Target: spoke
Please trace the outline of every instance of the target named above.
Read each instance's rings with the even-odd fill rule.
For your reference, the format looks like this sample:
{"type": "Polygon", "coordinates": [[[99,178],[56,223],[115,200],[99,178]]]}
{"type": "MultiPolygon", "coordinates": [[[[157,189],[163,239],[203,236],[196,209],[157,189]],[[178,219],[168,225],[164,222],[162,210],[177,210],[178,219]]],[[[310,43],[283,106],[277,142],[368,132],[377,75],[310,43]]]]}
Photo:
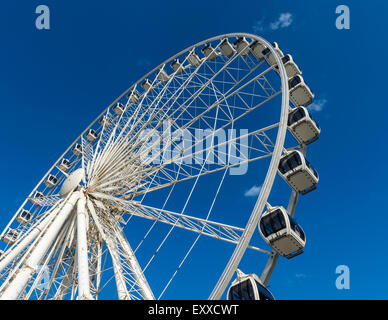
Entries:
{"type": "MultiPolygon", "coordinates": [[[[144,205],[134,201],[124,201],[120,199],[116,199],[116,205],[115,209],[129,213],[129,214],[175,226],[192,232],[197,233],[231,243],[237,244],[244,230],[241,228],[207,220],[173,212],[144,205]]],[[[269,251],[252,246],[248,248],[268,254],[270,254],[269,251]]]]}
{"type": "MultiPolygon", "coordinates": [[[[255,161],[266,158],[271,155],[270,147],[274,145],[268,136],[263,137],[259,137],[266,132],[277,128],[279,124],[274,124],[267,127],[244,134],[238,137],[232,136],[220,143],[208,146],[205,148],[187,155],[184,154],[190,149],[183,149],[182,152],[174,157],[168,162],[153,166],[146,166],[128,167],[128,173],[117,172],[118,177],[101,184],[94,188],[100,191],[107,192],[115,191],[116,195],[121,194],[125,195],[128,194],[133,196],[133,192],[137,195],[167,187],[175,183],[195,178],[199,175],[204,175],[220,171],[225,169],[234,168],[255,161]],[[208,155],[214,153],[214,150],[218,150],[218,157],[225,157],[225,160],[218,164],[211,161],[216,168],[214,169],[199,168],[193,164],[185,163],[185,160],[193,158],[204,153],[208,155]],[[238,140],[242,148],[255,152],[249,159],[245,157],[244,153],[240,151],[240,157],[236,156],[236,146],[238,140]],[[262,147],[253,145],[248,146],[247,140],[254,137],[259,142],[262,147]],[[178,171],[173,168],[169,168],[171,164],[178,164],[182,170],[178,171]],[[220,152],[220,150],[225,149],[229,145],[229,149],[233,149],[233,153],[220,152]],[[157,172],[157,179],[153,178],[150,183],[147,178],[157,172]],[[166,174],[168,170],[172,170],[173,176],[166,174]],[[265,144],[263,140],[267,140],[271,144],[265,144]],[[197,174],[193,174],[193,171],[201,171],[197,174]],[[141,183],[133,183],[136,181],[141,181],[141,183]],[[158,181],[164,181],[159,184],[158,181]],[[127,186],[123,189],[123,185],[127,186]]],[[[189,148],[194,148],[201,143],[210,137],[204,137],[189,148]]],[[[220,128],[213,133],[215,135],[224,128],[220,128]]]]}
{"type": "Polygon", "coordinates": [[[119,297],[122,299],[134,298],[127,289],[123,274],[123,267],[127,266],[127,273],[130,278],[129,281],[139,289],[135,290],[141,295],[143,299],[154,299],[152,292],[135,256],[129,244],[115,222],[105,216],[103,223],[97,213],[92,201],[88,200],[88,208],[97,227],[102,237],[106,243],[111,254],[114,265],[114,269],[116,281],[119,285],[118,290],[119,297]],[[120,261],[120,256],[124,257],[123,261],[120,261]]]}

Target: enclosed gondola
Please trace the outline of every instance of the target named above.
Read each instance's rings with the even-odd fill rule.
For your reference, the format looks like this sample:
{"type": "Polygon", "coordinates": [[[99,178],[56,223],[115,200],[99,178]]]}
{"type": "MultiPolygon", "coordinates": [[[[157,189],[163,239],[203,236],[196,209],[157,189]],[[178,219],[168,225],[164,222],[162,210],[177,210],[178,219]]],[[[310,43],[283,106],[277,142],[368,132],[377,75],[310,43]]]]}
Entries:
{"type": "Polygon", "coordinates": [[[318,173],[305,158],[303,154],[299,150],[295,150],[283,156],[280,160],[278,169],[279,173],[284,180],[294,189],[302,194],[306,194],[311,191],[315,189],[319,179],[318,173]]]}
{"type": "Polygon", "coordinates": [[[228,38],[224,38],[221,42],[219,46],[220,50],[224,56],[225,56],[228,58],[232,57],[234,55],[235,51],[232,44],[229,42],[228,38]]]}
{"type": "MultiPolygon", "coordinates": [[[[269,65],[273,66],[277,64],[275,56],[269,48],[267,48],[263,50],[262,54],[264,58],[268,63],[269,65]]],[[[272,46],[281,59],[282,57],[283,59],[284,55],[283,53],[276,42],[274,42],[273,41],[272,46]]]]}
{"type": "Polygon", "coordinates": [[[195,52],[191,52],[187,57],[188,62],[193,66],[196,67],[201,63],[201,59],[200,58],[195,52]]]}
{"type": "Polygon", "coordinates": [[[26,223],[30,222],[32,215],[28,210],[24,210],[24,209],[17,215],[16,220],[16,221],[22,224],[26,224],[26,223]]]}
{"type": "Polygon", "coordinates": [[[3,236],[2,240],[6,243],[10,245],[12,245],[17,239],[19,234],[16,230],[12,229],[9,229],[5,235],[3,236]]]}
{"type": "Polygon", "coordinates": [[[263,52],[266,48],[267,49],[265,45],[261,43],[256,40],[255,40],[250,44],[250,48],[252,52],[256,59],[260,60],[264,59],[263,52]]]}
{"type": "Polygon", "coordinates": [[[243,273],[239,270],[237,270],[237,278],[232,283],[227,293],[227,299],[230,300],[274,300],[274,298],[270,291],[263,285],[259,277],[255,274],[251,274],[247,275],[243,273]]]}
{"type": "Polygon", "coordinates": [[[180,74],[182,73],[184,69],[182,64],[179,59],[175,59],[171,64],[171,68],[173,69],[176,74],[180,74]]]}
{"type": "Polygon", "coordinates": [[[161,69],[158,74],[158,76],[157,76],[160,81],[163,82],[167,82],[169,80],[169,76],[167,72],[163,69],[161,69]]]}
{"type": "Polygon", "coordinates": [[[290,80],[289,81],[289,90],[290,98],[293,103],[295,107],[301,106],[305,106],[305,107],[311,104],[314,98],[314,95],[310,89],[306,84],[304,81],[303,77],[301,75],[297,75],[290,80]]]}
{"type": "Polygon", "coordinates": [[[133,91],[129,93],[127,97],[128,97],[129,101],[133,104],[136,104],[138,101],[140,97],[138,93],[135,91],[133,91]]]}
{"type": "Polygon", "coordinates": [[[261,217],[258,228],[261,235],[266,242],[278,253],[282,256],[288,258],[288,259],[296,256],[302,253],[306,243],[306,237],[304,232],[300,225],[296,223],[294,219],[288,215],[287,211],[282,206],[269,208],[261,217]]]}
{"type": "Polygon", "coordinates": [[[93,129],[89,129],[89,130],[86,135],[86,139],[91,143],[93,143],[98,137],[98,136],[97,132],[93,129]]]}
{"type": "Polygon", "coordinates": [[[235,41],[234,45],[236,49],[242,56],[246,56],[249,55],[250,51],[249,45],[250,45],[249,41],[244,37],[240,37],[235,41]]]}
{"type": "Polygon", "coordinates": [[[114,106],[113,110],[119,117],[124,111],[124,105],[121,103],[119,102],[114,106]]]}
{"type": "Polygon", "coordinates": [[[55,175],[49,174],[51,175],[48,175],[44,182],[44,183],[47,187],[51,189],[52,188],[56,185],[58,181],[57,177],[53,176],[55,175]]]}
{"type": "Polygon", "coordinates": [[[72,149],[72,153],[77,157],[79,157],[82,153],[82,145],[78,143],[77,144],[76,143],[72,149]]]}
{"type": "Polygon", "coordinates": [[[321,131],[321,130],[317,122],[314,120],[305,107],[298,107],[293,109],[289,112],[288,119],[288,129],[299,142],[307,145],[317,140],[321,131]]]}
{"type": "Polygon", "coordinates": [[[152,84],[150,80],[149,79],[145,79],[141,85],[144,90],[144,91],[148,92],[146,91],[151,91],[152,89],[152,84]]]}
{"type": "Polygon", "coordinates": [[[40,206],[44,198],[44,196],[41,192],[37,191],[36,191],[33,196],[29,199],[31,203],[37,206],[40,206]]]}
{"type": "Polygon", "coordinates": [[[99,124],[105,129],[107,129],[113,122],[113,120],[106,115],[104,116],[99,120],[99,124]]]}
{"type": "MultiPolygon", "coordinates": [[[[291,55],[289,54],[287,54],[281,58],[282,62],[285,68],[285,69],[288,79],[292,79],[293,78],[297,75],[301,75],[302,73],[298,66],[294,61],[291,55]]],[[[275,68],[278,73],[279,73],[279,68],[277,65],[275,68]]]]}
{"type": "Polygon", "coordinates": [[[215,47],[214,49],[210,43],[208,43],[203,47],[201,51],[205,56],[207,59],[207,60],[211,61],[215,60],[218,56],[217,51],[216,53],[215,47]]]}
{"type": "Polygon", "coordinates": [[[58,163],[58,167],[61,171],[66,172],[70,169],[71,165],[71,162],[67,159],[63,158],[59,164],[58,163]]]}

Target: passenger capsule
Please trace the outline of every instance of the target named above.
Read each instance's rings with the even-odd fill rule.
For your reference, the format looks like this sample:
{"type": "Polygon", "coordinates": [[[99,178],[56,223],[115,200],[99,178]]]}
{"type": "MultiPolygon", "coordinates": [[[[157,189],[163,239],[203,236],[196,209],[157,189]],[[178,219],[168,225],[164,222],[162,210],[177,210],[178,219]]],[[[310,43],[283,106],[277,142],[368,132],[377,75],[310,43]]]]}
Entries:
{"type": "Polygon", "coordinates": [[[265,49],[267,49],[265,45],[261,43],[256,40],[255,40],[250,44],[250,48],[252,52],[256,59],[261,60],[264,58],[263,54],[262,54],[265,49]]]}
{"type": "Polygon", "coordinates": [[[37,206],[40,206],[43,199],[44,199],[44,195],[40,192],[36,191],[34,195],[29,199],[31,203],[37,206]]]}
{"type": "Polygon", "coordinates": [[[179,59],[176,59],[172,62],[171,67],[174,71],[177,74],[181,74],[183,71],[183,66],[179,59]]]}
{"type": "Polygon", "coordinates": [[[67,159],[63,158],[59,164],[58,163],[58,168],[64,172],[66,172],[70,169],[71,165],[70,161],[67,159]]]}
{"type": "Polygon", "coordinates": [[[55,176],[50,174],[49,176],[48,174],[48,176],[44,182],[44,183],[47,187],[51,189],[52,188],[57,184],[58,180],[55,176]]]}
{"type": "Polygon", "coordinates": [[[18,215],[16,218],[16,221],[22,224],[26,224],[27,223],[31,220],[32,215],[28,210],[24,210],[24,208],[18,215]]]}
{"type": "Polygon", "coordinates": [[[169,76],[166,71],[162,69],[158,74],[158,76],[157,76],[160,81],[163,82],[167,82],[169,80],[169,76]]]}
{"type": "Polygon", "coordinates": [[[296,150],[284,156],[280,160],[278,170],[282,178],[294,189],[299,192],[306,194],[312,190],[316,189],[316,185],[319,181],[319,177],[317,171],[313,168],[300,151],[296,150]]]}
{"type": "Polygon", "coordinates": [[[188,61],[192,66],[196,67],[201,63],[201,59],[200,58],[195,52],[191,52],[188,56],[187,59],[188,61]]]}
{"type": "Polygon", "coordinates": [[[124,111],[124,105],[121,103],[119,102],[114,106],[113,110],[119,117],[124,111]]]}
{"type": "Polygon", "coordinates": [[[141,84],[143,85],[141,85],[144,90],[144,91],[148,92],[146,91],[151,91],[152,89],[152,84],[150,80],[148,79],[147,79],[141,84]]]}
{"type": "Polygon", "coordinates": [[[17,231],[13,229],[9,229],[5,235],[3,236],[2,240],[6,243],[10,245],[12,245],[17,240],[18,236],[19,235],[17,231]]]}
{"type": "Polygon", "coordinates": [[[249,45],[250,45],[249,41],[244,37],[240,37],[235,41],[234,46],[239,53],[243,56],[245,56],[249,55],[250,51],[249,45]]]}
{"type": "Polygon", "coordinates": [[[230,300],[274,300],[274,298],[270,291],[264,286],[259,278],[256,274],[251,274],[247,275],[243,273],[239,270],[237,270],[237,278],[232,283],[227,293],[227,299],[230,300]]]}
{"type": "Polygon", "coordinates": [[[289,112],[288,119],[288,129],[299,142],[299,143],[307,145],[317,140],[321,131],[320,127],[317,123],[311,116],[306,108],[302,107],[298,107],[293,109],[289,112]]]}
{"type": "Polygon", "coordinates": [[[232,45],[227,38],[224,38],[221,42],[219,46],[221,52],[228,58],[232,57],[235,52],[235,50],[232,45]]]}
{"type": "Polygon", "coordinates": [[[89,130],[86,135],[87,136],[85,136],[87,140],[91,143],[93,143],[98,137],[98,136],[97,132],[93,129],[89,129],[89,130]]]}
{"type": "MultiPolygon", "coordinates": [[[[277,64],[276,59],[272,52],[269,48],[267,48],[263,50],[262,54],[267,62],[268,62],[268,64],[272,66],[277,64]]],[[[280,58],[283,58],[284,56],[283,52],[281,50],[276,42],[273,42],[272,45],[274,49],[278,54],[280,58]]]]}
{"type": "Polygon", "coordinates": [[[99,124],[105,129],[107,129],[112,123],[112,119],[105,115],[106,116],[104,116],[99,120],[99,124]]]}
{"type": "Polygon", "coordinates": [[[136,91],[132,91],[132,92],[128,94],[128,99],[132,102],[130,103],[136,104],[138,102],[139,98],[140,98],[138,93],[136,91]]]}
{"type": "Polygon", "coordinates": [[[280,206],[278,207],[271,208],[262,215],[258,228],[261,235],[266,242],[280,255],[289,259],[302,253],[306,243],[306,238],[303,229],[297,224],[293,218],[288,215],[286,210],[280,206]]]}
{"type": "MultiPolygon", "coordinates": [[[[284,65],[288,80],[293,78],[297,75],[301,75],[302,73],[290,54],[286,54],[282,59],[283,65],[284,65]]],[[[275,67],[278,73],[279,70],[278,66],[275,67]]]]}
{"type": "Polygon", "coordinates": [[[203,47],[201,51],[205,56],[208,59],[206,60],[212,61],[216,59],[218,55],[215,49],[216,48],[213,48],[211,44],[208,43],[203,47]]]}
{"type": "Polygon", "coordinates": [[[305,106],[305,107],[311,104],[313,100],[314,96],[310,89],[305,83],[302,76],[300,74],[289,80],[289,90],[290,98],[295,107],[301,106],[305,106]]]}
{"type": "Polygon", "coordinates": [[[75,156],[79,157],[82,153],[82,145],[78,143],[76,144],[75,144],[72,150],[72,152],[75,156]]]}

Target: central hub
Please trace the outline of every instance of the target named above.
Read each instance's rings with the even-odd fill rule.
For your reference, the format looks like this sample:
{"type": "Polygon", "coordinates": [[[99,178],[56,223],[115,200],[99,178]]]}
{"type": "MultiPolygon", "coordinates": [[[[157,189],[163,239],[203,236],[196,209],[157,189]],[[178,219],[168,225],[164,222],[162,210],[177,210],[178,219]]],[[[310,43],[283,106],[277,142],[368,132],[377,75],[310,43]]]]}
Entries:
{"type": "Polygon", "coordinates": [[[80,186],[81,181],[84,179],[85,175],[84,170],[83,168],[79,168],[70,174],[64,182],[59,192],[60,196],[64,198],[71,192],[75,190],[78,186],[80,186]]]}

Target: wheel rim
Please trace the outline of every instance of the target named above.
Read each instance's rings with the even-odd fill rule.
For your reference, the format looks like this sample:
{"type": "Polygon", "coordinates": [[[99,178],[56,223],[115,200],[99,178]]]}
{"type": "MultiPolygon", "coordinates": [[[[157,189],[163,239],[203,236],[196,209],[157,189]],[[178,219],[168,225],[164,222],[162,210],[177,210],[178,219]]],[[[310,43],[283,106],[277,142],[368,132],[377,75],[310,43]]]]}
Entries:
{"type": "MultiPolygon", "coordinates": [[[[100,135],[99,140],[95,142],[95,146],[89,146],[85,137],[89,129],[94,128],[102,116],[108,116],[113,114],[112,110],[116,103],[124,100],[126,95],[139,87],[144,80],[148,78],[156,79],[156,73],[164,66],[168,64],[176,58],[181,57],[196,48],[202,47],[206,43],[214,43],[224,38],[244,37],[261,42],[271,49],[280,68],[281,92],[281,105],[280,120],[275,128],[277,128],[276,141],[273,145],[270,164],[254,209],[243,232],[237,243],[236,249],[229,261],[210,297],[212,299],[219,299],[227,286],[233,273],[236,269],[240,260],[248,246],[251,238],[272,186],[280,156],[282,152],[286,130],[286,118],[289,98],[288,95],[288,84],[284,68],[279,57],[267,41],[254,35],[236,33],[238,34],[229,34],[216,37],[206,40],[189,47],[176,55],[170,58],[144,76],[140,79],[120,96],[93,121],[63,154],[41,180],[37,186],[31,193],[29,197],[30,199],[38,189],[39,190],[45,180],[56,168],[62,159],[67,156],[77,142],[82,146],[83,152],[82,156],[77,160],[71,158],[72,162],[77,161],[73,169],[83,167],[88,175],[84,182],[85,189],[92,199],[94,209],[98,206],[97,201],[113,200],[109,198],[104,200],[98,189],[102,184],[95,182],[101,177],[92,170],[99,170],[106,175],[106,167],[102,166],[98,167],[95,163],[99,161],[102,165],[108,156],[108,153],[103,154],[102,150],[106,147],[111,148],[111,157],[120,154],[120,145],[110,142],[118,137],[123,130],[118,130],[120,121],[125,113],[117,118],[113,119],[118,134],[112,134],[112,131],[106,130],[102,128],[96,130],[100,135]]],[[[62,201],[55,193],[56,187],[50,190],[46,189],[42,190],[45,194],[45,203],[53,205],[62,201]]],[[[3,232],[2,237],[14,222],[18,214],[26,207],[28,201],[28,197],[3,232]]],[[[232,59],[243,59],[241,55],[237,54],[229,59],[225,59],[224,64],[228,63],[232,59]]],[[[36,208],[35,217],[44,216],[45,212],[36,208]]],[[[158,217],[163,214],[171,214],[163,209],[158,211],[154,212],[158,217]]],[[[208,215],[204,222],[195,221],[199,223],[198,231],[205,228],[202,223],[207,223],[208,215]]],[[[155,124],[159,124],[166,118],[158,118],[155,123],[150,123],[155,128],[155,124]]],[[[64,174],[59,180],[57,186],[62,184],[66,177],[64,174]]],[[[30,226],[28,225],[21,228],[21,232],[27,232],[30,226]]],[[[146,195],[146,191],[142,193],[136,192],[135,197],[146,195]]],[[[141,113],[141,109],[134,107],[131,111],[141,113]]],[[[223,95],[228,94],[228,90],[224,86],[224,91],[220,90],[223,95]]],[[[130,199],[131,194],[125,193],[125,200],[130,199]]],[[[220,102],[214,109],[220,110],[220,102]]],[[[215,126],[215,132],[223,126],[215,126]]],[[[129,111],[130,104],[125,105],[127,111],[129,111]]],[[[213,120],[219,121],[219,116],[215,116],[213,120]]],[[[255,81],[262,78],[265,79],[265,73],[262,77],[258,77],[255,81]]],[[[220,147],[220,143],[217,145],[213,145],[212,148],[220,147]]],[[[150,99],[154,102],[157,96],[154,96],[150,99]]],[[[145,212],[137,212],[139,216],[145,212]]],[[[180,76],[174,73],[174,78],[180,76]]],[[[131,210],[137,210],[132,205],[131,210]]],[[[131,120],[130,117],[122,122],[131,120]]],[[[108,161],[104,165],[109,167],[108,161]]],[[[136,182],[136,175],[132,177],[136,182]]],[[[195,175],[192,175],[191,179],[195,179],[195,175]]],[[[143,101],[148,97],[145,94],[143,101]]],[[[211,126],[205,126],[201,128],[208,128],[211,126]]],[[[162,104],[162,99],[157,102],[162,104]]],[[[186,78],[182,76],[182,82],[186,78]]],[[[115,170],[118,168],[112,168],[109,170],[115,170]]],[[[137,166],[133,163],[128,165],[137,166]]],[[[147,113],[151,112],[149,107],[147,113]]],[[[230,143],[230,141],[226,141],[225,144],[230,143]]],[[[214,96],[219,92],[215,91],[214,96]]],[[[186,75],[187,79],[191,75],[186,75]]],[[[213,101],[213,105],[218,104],[213,101]]],[[[198,178],[203,176],[198,174],[198,178]]],[[[137,133],[134,129],[133,134],[137,133]]],[[[198,110],[202,109],[198,106],[198,110]]],[[[248,89],[248,86],[243,87],[248,89]]],[[[89,212],[92,211],[89,207],[89,212]]],[[[199,127],[194,129],[201,129],[199,127]]],[[[238,140],[236,137],[234,141],[238,140]]],[[[102,250],[100,248],[95,250],[102,250]]],[[[189,129],[194,127],[188,127],[189,129]]]]}

